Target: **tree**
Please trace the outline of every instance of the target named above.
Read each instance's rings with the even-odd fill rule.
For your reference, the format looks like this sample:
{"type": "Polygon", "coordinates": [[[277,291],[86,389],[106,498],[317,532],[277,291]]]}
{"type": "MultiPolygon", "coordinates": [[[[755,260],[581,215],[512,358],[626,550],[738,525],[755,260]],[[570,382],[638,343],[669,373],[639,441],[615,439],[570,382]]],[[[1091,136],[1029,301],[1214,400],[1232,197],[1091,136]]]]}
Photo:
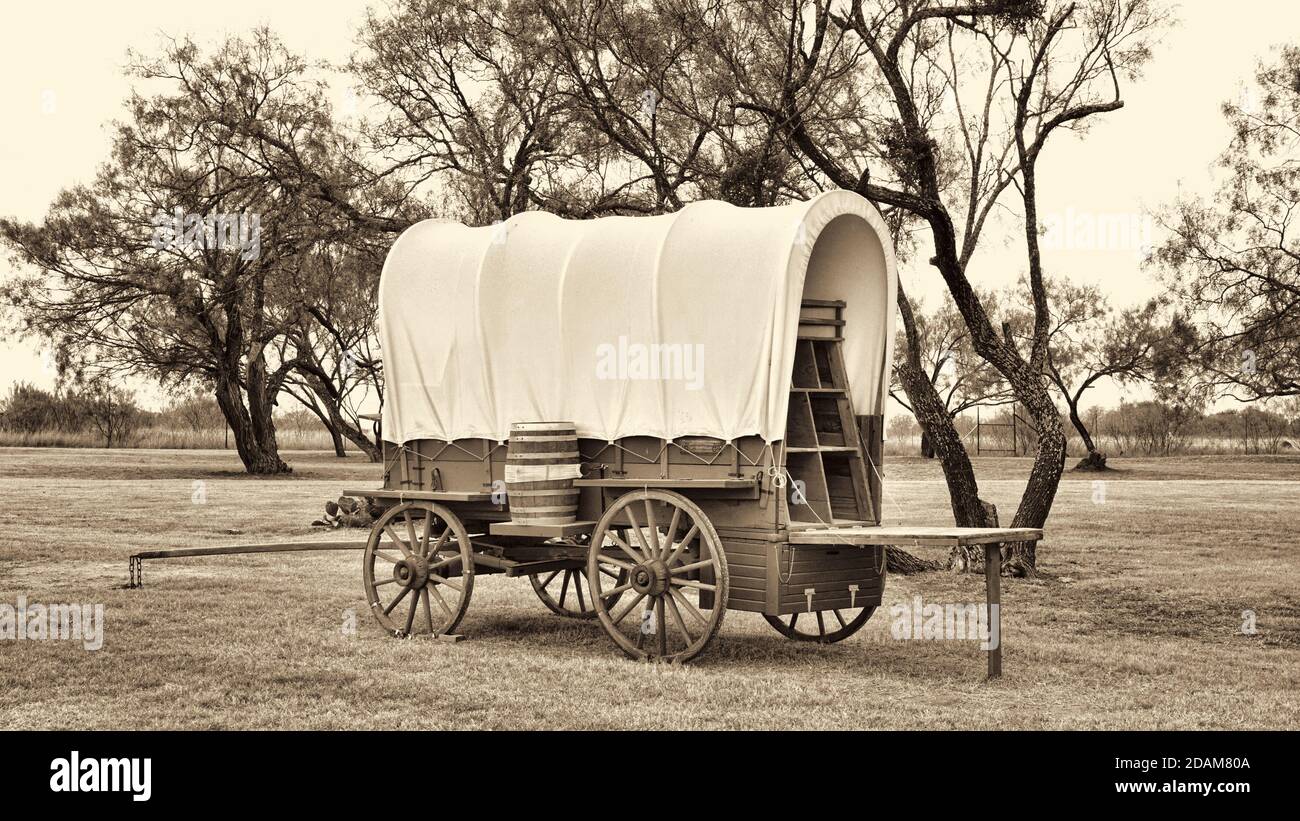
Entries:
{"type": "Polygon", "coordinates": [[[141,414],[132,393],[114,385],[99,382],[84,389],[79,396],[85,416],[104,439],[105,447],[121,446],[128,442],[138,428],[141,420],[141,414]]]}
{"type": "Polygon", "coordinates": [[[0,426],[7,430],[30,434],[45,430],[77,431],[83,427],[84,417],[77,402],[64,391],[53,392],[44,390],[24,382],[17,382],[10,386],[9,393],[0,404],[0,426]]]}
{"type": "Polygon", "coordinates": [[[1286,46],[1273,63],[1259,65],[1249,102],[1226,102],[1222,110],[1234,136],[1219,159],[1220,184],[1210,203],[1196,197],[1183,197],[1161,215],[1160,222],[1171,235],[1153,256],[1188,315],[1180,331],[1206,385],[1243,401],[1300,395],[1300,249],[1294,229],[1300,202],[1300,84],[1300,47],[1286,46]]]}
{"type": "MultiPolygon", "coordinates": [[[[777,132],[812,182],[857,191],[884,208],[902,230],[914,223],[924,227],[933,253],[929,261],[942,278],[969,332],[972,348],[1004,378],[1039,430],[1038,449],[1013,525],[1041,527],[1050,512],[1064,464],[1065,435],[1045,373],[1050,316],[1039,247],[1037,164],[1052,134],[1082,128],[1091,117],[1121,108],[1120,79],[1133,76],[1149,54],[1147,43],[1159,19],[1145,0],[1102,0],[1085,4],[1006,0],[957,5],[935,3],[719,2],[664,1],[659,30],[689,31],[725,77],[712,81],[734,110],[751,113],[777,132]],[[1000,330],[968,277],[967,269],[991,214],[1012,190],[1021,204],[1026,268],[1035,307],[1027,351],[1004,326],[1000,330]]],[[[963,526],[988,523],[969,458],[913,346],[919,343],[913,310],[901,288],[898,309],[909,348],[898,367],[900,381],[944,468],[955,520],[963,526]]],[[[1004,553],[1004,571],[1031,573],[1035,563],[1034,545],[1020,543],[1004,553]]]]}
{"type": "Polygon", "coordinates": [[[219,407],[211,395],[201,390],[192,389],[188,394],[172,401],[164,412],[163,417],[178,420],[190,433],[198,433],[206,430],[219,429],[224,425],[224,418],[219,407]]]}
{"type": "MultiPolygon", "coordinates": [[[[1085,393],[1103,379],[1111,379],[1122,385],[1148,380],[1153,366],[1152,356],[1162,332],[1158,322],[1162,304],[1156,299],[1116,313],[1103,293],[1094,285],[1076,285],[1065,279],[1049,278],[1045,280],[1051,312],[1047,362],[1048,375],[1067,405],[1070,419],[1088,453],[1078,468],[1105,469],[1107,456],[1099,450],[1080,412],[1080,404],[1085,393]]],[[[1031,297],[1023,286],[1019,292],[1022,306],[1030,305],[1031,297]]]]}
{"type": "Polygon", "coordinates": [[[343,442],[345,438],[374,461],[381,459],[379,443],[372,440],[361,420],[358,402],[370,395],[383,399],[382,363],[374,348],[376,343],[378,271],[382,268],[382,254],[374,247],[361,252],[351,248],[321,249],[305,257],[292,278],[300,309],[296,321],[287,326],[281,342],[281,358],[295,364],[283,388],[319,419],[332,438],[337,457],[345,456],[343,442]]]}
{"type": "MultiPolygon", "coordinates": [[[[1001,405],[1013,400],[1014,396],[999,373],[973,351],[965,323],[950,302],[945,301],[942,307],[929,314],[918,314],[913,310],[916,333],[915,345],[921,369],[941,400],[949,418],[955,420],[958,416],[976,406],[1001,405]]],[[[906,409],[912,411],[898,372],[901,363],[896,359],[889,394],[906,409]]],[[[936,453],[923,432],[921,447],[923,456],[933,458],[936,453]]],[[[910,345],[905,333],[899,330],[896,351],[909,351],[910,345]]]]}
{"type": "Polygon", "coordinates": [[[65,355],[76,351],[72,371],[91,380],[128,372],[176,384],[203,384],[213,391],[247,472],[268,475],[291,470],[280,457],[272,413],[285,381],[304,362],[277,357],[277,340],[302,321],[304,309],[290,277],[312,249],[355,235],[356,222],[348,211],[321,205],[342,191],[364,205],[377,187],[361,183],[330,117],[323,84],[308,77],[310,66],[263,29],[246,39],[232,38],[206,57],[191,41],[170,42],[159,59],[134,58],[129,73],[157,94],[132,94],[129,121],[116,125],[112,154],[91,183],[61,193],[40,225],[0,219],[0,236],[27,270],[0,292],[29,332],[52,340],[65,355]],[[281,173],[283,167],[312,169],[308,178],[281,173]]]}
{"type": "Polygon", "coordinates": [[[452,210],[472,224],[487,224],[536,207],[569,214],[591,195],[586,170],[574,157],[575,133],[571,103],[560,88],[556,61],[539,59],[540,38],[546,24],[531,4],[519,2],[476,3],[465,0],[399,0],[382,13],[369,11],[359,35],[363,48],[349,66],[362,87],[384,104],[382,116],[369,130],[372,146],[389,166],[388,174],[409,170],[411,187],[434,181],[444,186],[452,210]]]}

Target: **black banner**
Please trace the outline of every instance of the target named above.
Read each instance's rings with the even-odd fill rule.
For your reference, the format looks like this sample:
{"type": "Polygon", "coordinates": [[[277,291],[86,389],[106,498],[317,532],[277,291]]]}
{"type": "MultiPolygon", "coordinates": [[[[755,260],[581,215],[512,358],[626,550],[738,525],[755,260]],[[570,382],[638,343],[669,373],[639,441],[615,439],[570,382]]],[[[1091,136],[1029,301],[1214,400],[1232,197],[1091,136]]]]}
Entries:
{"type": "Polygon", "coordinates": [[[1291,764],[1295,734],[1215,732],[1010,732],[1006,733],[936,732],[724,734],[618,733],[460,733],[448,731],[394,732],[22,732],[5,734],[0,781],[6,801],[29,800],[33,807],[92,809],[102,807],[129,812],[277,805],[331,808],[341,801],[378,799],[382,807],[421,784],[474,784],[473,794],[486,790],[498,812],[503,802],[529,804],[562,781],[571,789],[593,786],[592,797],[612,794],[594,784],[623,780],[625,790],[638,795],[659,777],[668,778],[673,804],[692,797],[725,803],[729,794],[771,791],[773,800],[806,810],[861,805],[864,787],[936,802],[994,806],[1045,800],[1068,806],[1158,804],[1194,800],[1218,810],[1258,798],[1286,800],[1296,781],[1291,764]]]}

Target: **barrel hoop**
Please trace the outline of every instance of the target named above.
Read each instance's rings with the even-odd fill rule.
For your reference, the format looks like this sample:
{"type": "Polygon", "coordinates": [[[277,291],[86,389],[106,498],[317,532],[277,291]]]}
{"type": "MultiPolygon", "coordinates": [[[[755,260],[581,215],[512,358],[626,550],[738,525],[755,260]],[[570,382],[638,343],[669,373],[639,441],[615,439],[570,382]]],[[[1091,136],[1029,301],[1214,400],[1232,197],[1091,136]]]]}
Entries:
{"type": "Polygon", "coordinates": [[[530,515],[558,515],[571,514],[576,515],[574,507],[570,505],[564,506],[515,507],[511,506],[511,513],[512,517],[522,516],[526,517],[530,515]]]}
{"type": "Polygon", "coordinates": [[[508,454],[522,454],[526,453],[535,454],[539,453],[554,454],[574,451],[578,450],[577,441],[571,438],[565,442],[540,442],[533,440],[512,440],[509,445],[508,454]]]}
{"type": "Polygon", "coordinates": [[[579,456],[579,451],[531,453],[520,453],[510,452],[507,457],[508,460],[516,460],[533,461],[545,459],[563,459],[576,460],[579,456]]]}

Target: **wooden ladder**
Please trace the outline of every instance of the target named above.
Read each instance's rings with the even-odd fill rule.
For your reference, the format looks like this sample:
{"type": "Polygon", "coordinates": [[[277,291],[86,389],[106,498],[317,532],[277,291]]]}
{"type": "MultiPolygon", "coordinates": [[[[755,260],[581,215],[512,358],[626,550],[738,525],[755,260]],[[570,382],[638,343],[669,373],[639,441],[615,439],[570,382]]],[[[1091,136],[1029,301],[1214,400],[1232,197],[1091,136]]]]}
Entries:
{"type": "Polygon", "coordinates": [[[804,504],[792,493],[785,493],[791,527],[825,525],[871,524],[875,522],[865,463],[842,353],[845,302],[807,299],[802,301],[784,446],[786,466],[792,480],[802,483],[804,504]]]}

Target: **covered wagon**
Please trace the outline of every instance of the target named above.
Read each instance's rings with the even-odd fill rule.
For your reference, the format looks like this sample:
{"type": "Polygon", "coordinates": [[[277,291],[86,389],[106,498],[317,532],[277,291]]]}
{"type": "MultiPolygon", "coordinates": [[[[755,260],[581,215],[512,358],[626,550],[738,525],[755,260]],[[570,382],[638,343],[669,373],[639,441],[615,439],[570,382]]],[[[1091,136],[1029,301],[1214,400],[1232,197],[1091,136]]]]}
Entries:
{"type": "Polygon", "coordinates": [[[574,221],[532,211],[487,228],[425,220],[400,235],[386,260],[378,293],[385,380],[383,488],[347,491],[387,507],[370,534],[363,558],[364,591],[377,621],[396,635],[454,635],[470,602],[477,575],[526,576],[544,604],[560,615],[595,619],[629,657],[684,661],[704,651],[730,609],[758,613],[789,639],[834,643],[860,630],[881,602],[885,579],[884,543],[910,541],[906,534],[882,535],[880,465],[898,283],[889,234],[880,214],[856,193],[836,190],[786,206],[750,209],[704,200],[667,215],[574,221]]]}

